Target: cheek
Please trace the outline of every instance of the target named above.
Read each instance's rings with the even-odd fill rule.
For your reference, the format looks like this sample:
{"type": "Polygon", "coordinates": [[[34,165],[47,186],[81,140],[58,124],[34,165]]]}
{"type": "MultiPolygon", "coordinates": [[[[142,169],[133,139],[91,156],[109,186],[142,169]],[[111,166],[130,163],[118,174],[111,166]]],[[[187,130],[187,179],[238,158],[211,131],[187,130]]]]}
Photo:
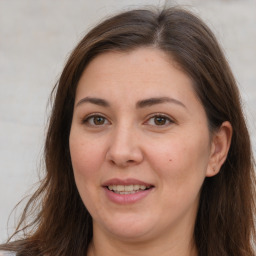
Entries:
{"type": "Polygon", "coordinates": [[[149,150],[148,148],[149,155],[148,159],[150,159],[152,165],[163,182],[170,183],[173,188],[177,191],[184,188],[184,186],[201,186],[204,179],[207,166],[209,159],[208,135],[205,132],[206,136],[186,136],[183,134],[180,136],[177,134],[171,138],[160,143],[153,144],[149,150]]]}
{"type": "Polygon", "coordinates": [[[96,181],[98,176],[103,157],[103,153],[101,149],[96,142],[94,143],[83,138],[83,136],[74,136],[73,137],[71,133],[69,144],[70,142],[70,151],[72,164],[75,178],[79,190],[80,186],[86,187],[90,187],[90,183],[91,184],[96,181]]]}
{"type": "Polygon", "coordinates": [[[101,154],[100,149],[97,145],[97,143],[93,143],[93,141],[84,138],[82,138],[86,136],[72,135],[72,132],[69,141],[70,151],[72,163],[74,170],[81,171],[85,169],[91,170],[93,172],[93,165],[98,165],[96,164],[100,162],[100,156],[101,154]]]}
{"type": "Polygon", "coordinates": [[[95,203],[98,199],[97,195],[98,193],[98,186],[95,187],[95,185],[99,184],[100,170],[102,153],[100,152],[99,148],[96,143],[86,141],[83,137],[79,136],[70,136],[70,151],[73,169],[76,185],[82,200],[87,209],[91,212],[95,207],[95,203]]]}

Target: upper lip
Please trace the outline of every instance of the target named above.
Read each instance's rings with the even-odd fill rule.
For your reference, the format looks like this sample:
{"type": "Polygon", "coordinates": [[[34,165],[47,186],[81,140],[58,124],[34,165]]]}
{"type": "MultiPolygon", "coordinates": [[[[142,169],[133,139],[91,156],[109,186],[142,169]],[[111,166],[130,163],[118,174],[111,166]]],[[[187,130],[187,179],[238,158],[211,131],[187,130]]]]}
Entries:
{"type": "Polygon", "coordinates": [[[115,178],[108,180],[101,185],[105,187],[112,185],[144,185],[148,187],[152,187],[153,185],[146,182],[144,182],[140,180],[132,178],[124,179],[115,178]]]}

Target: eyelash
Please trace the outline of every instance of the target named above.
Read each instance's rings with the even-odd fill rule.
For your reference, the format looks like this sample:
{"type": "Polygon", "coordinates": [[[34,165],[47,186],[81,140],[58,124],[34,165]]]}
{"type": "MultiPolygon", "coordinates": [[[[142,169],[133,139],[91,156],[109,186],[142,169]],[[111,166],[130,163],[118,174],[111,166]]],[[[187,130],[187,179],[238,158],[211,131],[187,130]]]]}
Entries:
{"type": "MultiPolygon", "coordinates": [[[[167,116],[162,114],[153,114],[143,123],[145,124],[149,124],[150,126],[165,127],[175,122],[174,121],[174,120],[167,116]],[[157,118],[164,120],[164,124],[156,124],[155,122],[157,118]],[[149,123],[152,118],[154,123],[155,124],[151,124],[149,123]],[[165,123],[168,122],[167,124],[165,123]]],[[[108,120],[107,118],[100,114],[95,113],[88,116],[82,120],[82,124],[85,124],[92,127],[101,127],[106,125],[106,120],[108,124],[111,124],[108,120]],[[103,123],[101,124],[95,124],[96,117],[102,119],[103,123]],[[90,121],[94,122],[93,124],[91,123],[90,122],[90,121]]]]}
{"type": "Polygon", "coordinates": [[[149,123],[150,120],[153,119],[154,124],[151,124],[151,126],[164,127],[165,127],[175,122],[174,121],[174,120],[169,117],[169,116],[162,114],[154,114],[149,118],[147,119],[146,123],[149,123]],[[158,126],[155,122],[157,118],[164,119],[165,123],[163,124],[158,124],[158,126]],[[169,123],[166,123],[167,122],[169,123]]]}
{"type": "Polygon", "coordinates": [[[108,121],[106,122],[110,123],[107,118],[100,114],[94,113],[96,114],[92,114],[88,116],[82,120],[82,124],[85,124],[92,127],[101,127],[107,124],[104,122],[108,121]],[[96,117],[97,118],[99,118],[103,120],[103,124],[97,124],[99,125],[95,124],[96,117]],[[93,124],[91,123],[90,122],[90,121],[94,122],[93,124]]]}

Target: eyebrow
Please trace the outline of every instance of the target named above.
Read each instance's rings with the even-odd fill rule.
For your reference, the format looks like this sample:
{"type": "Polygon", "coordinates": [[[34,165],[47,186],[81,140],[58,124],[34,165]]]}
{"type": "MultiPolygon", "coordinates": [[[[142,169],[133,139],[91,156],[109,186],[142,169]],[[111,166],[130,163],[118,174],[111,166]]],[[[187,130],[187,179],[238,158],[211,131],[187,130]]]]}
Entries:
{"type": "Polygon", "coordinates": [[[151,98],[143,100],[137,102],[136,107],[137,108],[142,108],[152,106],[157,104],[168,103],[173,103],[181,106],[185,108],[187,107],[184,104],[178,100],[172,98],[166,97],[154,97],[156,98],[151,98]]]}
{"type": "MultiPolygon", "coordinates": [[[[136,103],[136,108],[143,108],[148,107],[159,104],[166,103],[173,103],[181,106],[185,108],[187,107],[184,104],[178,100],[172,98],[166,97],[156,97],[152,98],[141,100],[136,103]]],[[[76,107],[84,103],[89,103],[105,107],[110,107],[110,103],[105,100],[100,98],[90,97],[86,97],[82,99],[76,104],[76,107]]]]}
{"type": "Polygon", "coordinates": [[[110,105],[106,100],[99,98],[90,97],[86,97],[82,99],[76,104],[76,107],[82,104],[83,103],[90,103],[101,106],[106,107],[110,107],[110,105]]]}

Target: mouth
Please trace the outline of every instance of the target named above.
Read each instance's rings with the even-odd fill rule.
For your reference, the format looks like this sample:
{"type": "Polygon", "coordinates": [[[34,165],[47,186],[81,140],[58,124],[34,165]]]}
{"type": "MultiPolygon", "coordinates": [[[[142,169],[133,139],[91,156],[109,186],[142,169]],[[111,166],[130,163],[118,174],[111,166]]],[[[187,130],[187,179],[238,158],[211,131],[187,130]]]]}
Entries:
{"type": "Polygon", "coordinates": [[[145,186],[147,185],[133,184],[135,185],[131,184],[133,185],[112,185],[106,186],[107,189],[115,193],[120,194],[133,194],[138,192],[147,190],[153,187],[154,186],[149,185],[145,186]]]}
{"type": "Polygon", "coordinates": [[[121,179],[115,178],[110,180],[109,180],[102,184],[102,186],[104,189],[106,193],[107,198],[114,203],[123,205],[124,204],[132,204],[137,202],[141,200],[151,194],[152,191],[154,190],[155,186],[149,183],[143,182],[143,181],[131,178],[127,179],[121,179]]]}

